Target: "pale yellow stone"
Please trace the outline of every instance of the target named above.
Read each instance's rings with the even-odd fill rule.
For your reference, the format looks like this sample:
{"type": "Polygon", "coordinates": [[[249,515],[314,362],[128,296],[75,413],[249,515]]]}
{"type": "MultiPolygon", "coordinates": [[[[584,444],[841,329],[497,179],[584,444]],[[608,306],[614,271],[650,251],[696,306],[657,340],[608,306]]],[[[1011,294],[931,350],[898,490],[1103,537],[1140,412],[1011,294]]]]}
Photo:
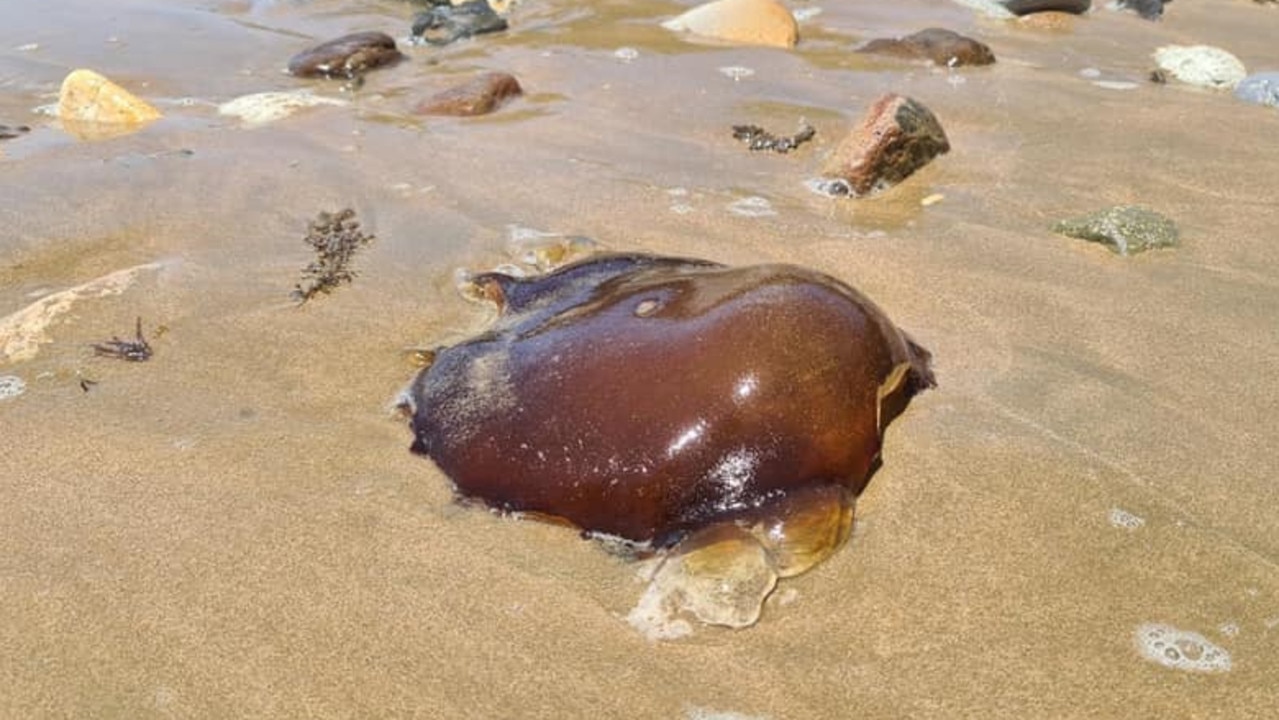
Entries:
{"type": "Polygon", "coordinates": [[[93,126],[113,126],[106,132],[127,128],[134,129],[161,117],[161,113],[152,106],[93,70],[76,69],[63,80],[59,97],[58,112],[64,126],[74,134],[101,134],[93,132],[93,126]]]}
{"type": "Polygon", "coordinates": [[[793,15],[787,7],[777,0],[717,0],[694,8],[662,25],[668,29],[735,43],[762,45],[787,48],[794,46],[798,39],[798,26],[793,15]]]}

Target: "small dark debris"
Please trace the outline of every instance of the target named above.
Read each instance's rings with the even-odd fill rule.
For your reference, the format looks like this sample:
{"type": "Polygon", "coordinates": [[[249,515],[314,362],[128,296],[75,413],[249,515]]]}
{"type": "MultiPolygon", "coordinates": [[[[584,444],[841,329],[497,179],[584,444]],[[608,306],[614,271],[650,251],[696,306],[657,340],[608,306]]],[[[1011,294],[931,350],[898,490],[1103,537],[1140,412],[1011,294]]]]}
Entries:
{"type": "MultiPolygon", "coordinates": [[[[95,354],[99,356],[108,357],[135,362],[148,361],[152,356],[153,350],[142,334],[141,319],[138,316],[135,331],[135,338],[130,340],[122,340],[116,335],[109,341],[93,345],[95,354]]],[[[87,392],[86,382],[82,380],[81,387],[87,392]]]]}
{"type": "Polygon", "coordinates": [[[362,232],[354,210],[347,208],[336,213],[322,212],[311,223],[304,241],[315,250],[316,258],[302,271],[304,282],[296,285],[291,297],[303,304],[319,294],[327,294],[342,284],[350,283],[356,275],[349,265],[357,249],[371,242],[375,237],[362,232]]]}
{"type": "Polygon", "coordinates": [[[1152,83],[1161,84],[1167,84],[1168,80],[1168,74],[1162,69],[1154,69],[1149,74],[1148,78],[1152,83]]]}
{"type": "Polygon", "coordinates": [[[777,153],[784,154],[796,149],[799,145],[812,139],[816,132],[814,127],[805,123],[795,135],[787,137],[778,137],[756,125],[733,125],[733,138],[746,142],[751,151],[770,150],[777,153]]]}
{"type": "Polygon", "coordinates": [[[12,126],[3,124],[0,124],[0,140],[14,139],[30,131],[30,127],[25,125],[12,126]]]}
{"type": "Polygon", "coordinates": [[[88,393],[92,388],[92,387],[97,385],[98,381],[93,380],[86,378],[81,378],[78,383],[83,392],[88,393]]]}

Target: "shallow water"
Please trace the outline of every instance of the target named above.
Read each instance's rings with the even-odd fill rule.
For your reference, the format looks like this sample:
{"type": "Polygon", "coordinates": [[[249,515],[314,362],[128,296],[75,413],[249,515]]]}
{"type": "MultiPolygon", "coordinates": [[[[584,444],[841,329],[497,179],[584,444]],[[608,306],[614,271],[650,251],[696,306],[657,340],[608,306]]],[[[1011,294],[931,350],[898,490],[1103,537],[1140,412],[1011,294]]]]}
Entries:
{"type": "Polygon", "coordinates": [[[822,7],[795,52],[690,44],[655,27],[683,3],[528,1],[511,16],[512,31],[443,49],[409,48],[410,62],[372,74],[358,93],[280,73],[289,56],[314,42],[359,29],[406,35],[410,12],[402,2],[91,1],[0,5],[0,123],[33,125],[32,133],[0,144],[0,316],[117,270],[152,263],[123,293],[80,301],[56,321],[36,358],[0,365],[26,387],[0,407],[0,716],[163,716],[682,717],[709,709],[765,717],[1247,717],[1276,704],[1279,669],[1279,523],[1274,512],[1279,436],[1279,256],[1273,253],[1279,114],[1218,93],[1144,82],[1154,48],[1169,43],[1224,46],[1254,71],[1275,69],[1279,11],[1239,0],[1174,3],[1160,24],[1101,9],[1057,33],[988,21],[951,2],[795,3],[822,7]],[[884,466],[861,499],[852,542],[826,564],[784,583],[757,627],[652,646],[623,620],[643,590],[630,566],[562,528],[506,520],[451,504],[448,484],[429,462],[408,453],[409,431],[387,404],[414,372],[404,349],[462,335],[486,321],[481,310],[453,295],[453,269],[502,263],[510,225],[592,236],[611,248],[701,256],[729,263],[785,261],[821,268],[862,289],[935,354],[941,387],[919,397],[888,433],[884,466]],[[864,201],[830,201],[804,186],[867,104],[888,90],[916,96],[938,115],[955,148],[891,193],[864,201]],[[79,143],[32,109],[55,101],[59,81],[73,67],[93,67],[156,103],[168,117],[135,136],[79,143]],[[356,283],[300,308],[288,296],[310,256],[301,239],[312,216],[350,204],[378,239],[356,259],[356,283]],[[1052,221],[1116,203],[1144,203],[1179,222],[1183,246],[1127,259],[1047,231],[1052,221]],[[852,43],[939,24],[991,44],[999,64],[955,71],[849,55],[852,43]],[[421,119],[406,114],[414,101],[477,68],[512,71],[529,94],[488,119],[421,119]],[[247,93],[303,88],[352,100],[251,129],[216,114],[216,104],[247,93]],[[1153,626],[1183,653],[1201,639],[1229,653],[1229,671],[1202,673],[1148,659],[1138,642],[1153,626]],[[748,154],[728,131],[737,122],[789,133],[806,117],[818,137],[790,156],[748,154]],[[90,344],[129,333],[140,315],[156,354],[144,365],[93,357],[90,344]],[[743,217],[731,205],[762,196],[776,214],[743,217]],[[1130,91],[1094,86],[1096,79],[1138,82],[1130,91]]]}

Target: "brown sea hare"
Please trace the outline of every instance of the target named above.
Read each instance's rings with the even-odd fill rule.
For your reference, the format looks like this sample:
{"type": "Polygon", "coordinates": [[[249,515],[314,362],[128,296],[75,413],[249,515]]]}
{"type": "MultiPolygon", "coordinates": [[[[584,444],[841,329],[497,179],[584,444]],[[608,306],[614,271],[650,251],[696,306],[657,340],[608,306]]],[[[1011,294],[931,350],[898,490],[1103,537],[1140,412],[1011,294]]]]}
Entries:
{"type": "MultiPolygon", "coordinates": [[[[767,554],[768,577],[751,576],[745,615],[728,608],[728,620],[690,608],[702,620],[732,625],[751,624],[776,578],[801,572],[836,550],[849,534],[853,500],[878,464],[883,429],[915,393],[934,384],[927,351],[915,344],[863,295],[828,275],[789,265],[730,267],[698,260],[626,254],[596,256],[529,279],[493,272],[472,277],[469,294],[495,302],[500,314],[490,330],[459,344],[438,350],[407,391],[416,452],[427,455],[452,479],[459,494],[501,510],[562,518],[592,535],[613,537],[655,549],[676,546],[673,555],[703,578],[740,566],[744,546],[767,554]]],[[[703,592],[685,583],[673,592],[696,596],[703,592]]]]}

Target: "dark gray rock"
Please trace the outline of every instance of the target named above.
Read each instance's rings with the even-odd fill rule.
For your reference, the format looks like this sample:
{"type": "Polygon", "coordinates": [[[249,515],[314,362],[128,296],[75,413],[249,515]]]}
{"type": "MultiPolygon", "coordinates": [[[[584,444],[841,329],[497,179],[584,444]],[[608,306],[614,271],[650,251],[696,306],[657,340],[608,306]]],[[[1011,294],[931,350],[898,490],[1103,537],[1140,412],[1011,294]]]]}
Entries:
{"type": "Polygon", "coordinates": [[[446,45],[458,40],[480,34],[507,30],[508,22],[492,8],[486,0],[471,0],[458,5],[442,4],[433,4],[431,10],[416,15],[412,28],[412,35],[415,41],[436,45],[446,45]]]}
{"type": "Polygon", "coordinates": [[[1119,205],[1081,216],[1060,221],[1053,226],[1052,231],[1071,237],[1101,243],[1119,255],[1126,256],[1157,248],[1172,247],[1178,245],[1178,231],[1173,221],[1151,210],[1137,206],[1119,205]]]}
{"type": "Polygon", "coordinates": [[[1057,11],[1077,14],[1081,14],[1088,11],[1091,6],[1091,0],[1003,0],[1003,5],[1010,11],[1019,16],[1034,13],[1048,11],[1057,11]]]}
{"type": "Polygon", "coordinates": [[[1118,0],[1116,6],[1121,9],[1130,9],[1135,11],[1140,17],[1150,20],[1156,20],[1160,19],[1163,13],[1163,6],[1173,0],[1118,0]]]}

